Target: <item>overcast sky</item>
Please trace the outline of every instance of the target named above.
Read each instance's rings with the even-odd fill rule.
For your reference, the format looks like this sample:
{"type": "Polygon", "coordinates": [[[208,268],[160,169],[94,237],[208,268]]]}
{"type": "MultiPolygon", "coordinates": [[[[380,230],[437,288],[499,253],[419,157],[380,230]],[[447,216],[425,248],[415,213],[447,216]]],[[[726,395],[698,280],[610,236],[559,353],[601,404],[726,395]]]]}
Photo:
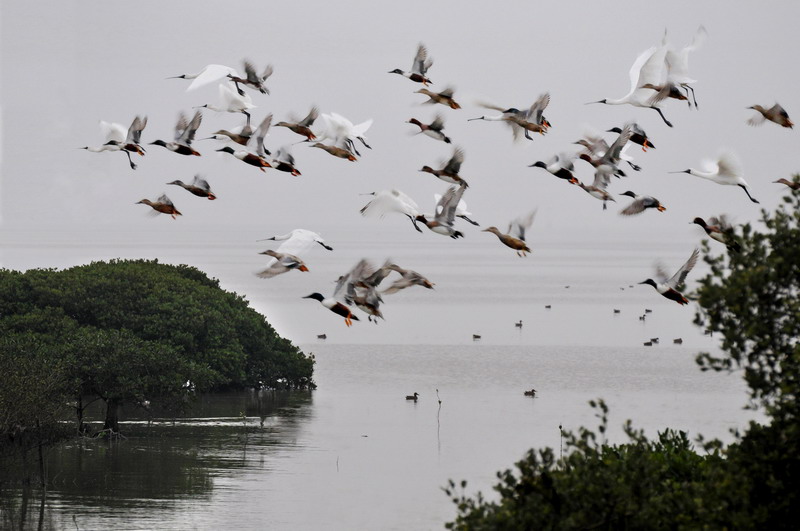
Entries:
{"type": "MultiPolygon", "coordinates": [[[[464,198],[480,223],[504,227],[511,218],[539,207],[534,233],[569,242],[575,235],[598,242],[648,238],[695,246],[702,233],[688,221],[725,212],[741,223],[758,219],[759,210],[738,187],[722,187],[685,174],[666,174],[693,166],[727,148],[739,154],[753,195],[769,210],[777,205],[784,188],[770,182],[798,171],[797,132],[768,123],[756,128],[747,125],[750,105],[780,102],[797,122],[800,111],[798,96],[798,7],[793,3],[674,2],[667,4],[632,2],[506,2],[493,6],[477,1],[397,2],[169,2],[145,0],[131,3],[76,1],[4,2],[0,9],[2,48],[0,99],[2,106],[2,230],[35,229],[78,232],[102,229],[136,230],[169,241],[210,230],[229,231],[231,238],[273,235],[304,227],[341,241],[361,232],[375,238],[391,233],[386,250],[420,239],[403,218],[363,219],[357,211],[367,200],[361,193],[398,187],[431,211],[434,193],[443,193],[448,185],[417,169],[447,159],[453,148],[424,136],[413,136],[412,116],[428,122],[437,111],[446,118],[446,132],[467,154],[461,173],[471,184],[464,198]],[[278,122],[318,104],[322,112],[337,112],[357,123],[372,117],[374,124],[367,134],[371,147],[357,163],[343,161],[301,144],[293,147],[302,178],[270,170],[265,174],[215,150],[218,146],[210,140],[195,142],[203,157],[183,157],[151,145],[134,172],[121,153],[90,153],[77,147],[102,144],[99,120],[129,124],[136,114],[150,117],[142,140],[170,139],[178,112],[218,100],[216,86],[186,93],[188,81],[166,77],[195,72],[211,62],[239,68],[246,57],[260,70],[269,62],[276,71],[268,82],[272,95],[252,94],[256,124],[270,111],[278,122]],[[615,196],[627,190],[658,197],[668,210],[624,219],[617,214],[627,197],[603,213],[600,202],[529,164],[570,148],[588,126],[603,130],[634,119],[646,129],[658,149],[645,152],[630,150],[644,170],[609,188],[615,196]],[[674,46],[686,46],[701,23],[709,30],[704,46],[689,57],[699,111],[673,100],[662,107],[674,127],[669,129],[653,111],[625,106],[583,105],[590,101],[624,96],[629,90],[628,70],[639,52],[660,42],[665,29],[674,46]],[[545,114],[553,125],[549,135],[514,144],[502,123],[466,120],[485,113],[475,102],[486,99],[503,106],[526,107],[547,90],[553,98],[545,114]],[[435,63],[428,73],[438,91],[452,84],[462,110],[422,105],[417,84],[387,71],[410,68],[418,42],[425,43],[435,63]],[[166,192],[184,214],[179,220],[147,217],[147,207],[133,203],[166,192]],[[206,177],[220,199],[209,203],[165,183],[177,179],[187,181],[198,172],[206,177]]],[[[205,111],[198,138],[241,123],[241,116],[205,111]]],[[[266,143],[271,150],[300,139],[286,129],[273,127],[266,143]]],[[[586,163],[578,162],[578,177],[589,183],[594,173],[586,163]]],[[[468,233],[491,244],[490,234],[468,233]]],[[[427,232],[426,241],[442,237],[427,232]]]]}

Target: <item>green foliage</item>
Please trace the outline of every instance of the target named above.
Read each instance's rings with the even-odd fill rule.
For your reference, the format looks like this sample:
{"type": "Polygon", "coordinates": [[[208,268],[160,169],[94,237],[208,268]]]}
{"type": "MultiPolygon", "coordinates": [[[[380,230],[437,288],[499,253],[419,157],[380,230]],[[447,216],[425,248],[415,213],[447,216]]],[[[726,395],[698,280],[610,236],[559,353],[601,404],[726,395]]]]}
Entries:
{"type": "Polygon", "coordinates": [[[529,451],[515,469],[498,473],[497,501],[489,501],[479,493],[472,497],[465,494],[466,482],[450,482],[445,491],[457,507],[457,518],[445,527],[458,530],[509,529],[796,529],[800,518],[800,412],[797,402],[800,378],[800,196],[789,191],[784,206],[773,213],[762,212],[763,233],[746,224],[736,236],[742,251],[714,257],[704,242],[704,258],[712,270],[699,284],[698,299],[701,309],[694,322],[721,335],[724,356],[698,355],[698,362],[703,370],[743,370],[754,404],[762,406],[772,419],[768,426],[752,423],[736,442],[724,449],[718,440],[703,445],[703,454],[696,453],[683,432],[665,430],[652,441],[626,424],[629,443],[608,446],[602,438],[606,430],[606,408],[602,401],[594,403],[601,421],[596,433],[581,427],[577,434],[564,432],[565,457],[557,461],[552,450],[529,451]]]}
{"type": "Polygon", "coordinates": [[[704,258],[711,268],[711,273],[700,281],[698,302],[703,309],[696,315],[695,322],[722,336],[722,348],[727,355],[719,358],[705,352],[698,357],[698,362],[704,370],[727,370],[742,369],[753,399],[774,415],[778,412],[796,415],[800,372],[800,270],[800,195],[795,192],[785,198],[785,207],[771,213],[762,210],[762,219],[767,231],[758,233],[748,224],[742,227],[743,252],[717,256],[706,253],[704,258]]]}
{"type": "Polygon", "coordinates": [[[94,395],[116,404],[126,401],[142,403],[160,398],[169,404],[186,395],[188,387],[194,390],[254,387],[313,388],[313,357],[307,357],[286,339],[279,337],[273,328],[239,296],[221,289],[218,283],[193,267],[164,265],[153,261],[130,261],[98,262],[65,270],[0,271],[0,333],[4,337],[34,335],[39,344],[46,346],[46,358],[62,367],[71,396],[94,395]]]}

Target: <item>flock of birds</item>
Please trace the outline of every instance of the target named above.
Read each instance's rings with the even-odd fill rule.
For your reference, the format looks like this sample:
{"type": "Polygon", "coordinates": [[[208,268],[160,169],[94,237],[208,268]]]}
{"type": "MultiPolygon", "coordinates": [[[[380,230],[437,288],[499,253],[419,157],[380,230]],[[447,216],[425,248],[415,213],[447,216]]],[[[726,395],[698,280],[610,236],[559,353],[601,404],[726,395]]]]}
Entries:
{"type": "MultiPolygon", "coordinates": [[[[254,107],[250,92],[269,95],[267,82],[274,72],[271,64],[259,73],[251,62],[244,61],[244,75],[228,66],[210,64],[198,72],[173,77],[190,81],[187,92],[216,83],[220,101],[196,107],[191,118],[181,111],[171,140],[155,140],[150,143],[182,156],[202,156],[193,145],[204,118],[204,110],[242,115],[245,123],[232,130],[218,129],[207,138],[220,142],[217,150],[263,172],[269,169],[302,176],[289,145],[271,151],[263,144],[274,121],[270,112],[253,127],[251,121],[254,107]]],[[[530,164],[602,201],[603,210],[616,198],[609,192],[610,184],[630,171],[642,170],[627,150],[638,144],[643,152],[656,148],[653,139],[635,122],[605,131],[616,135],[609,143],[600,132],[589,132],[573,143],[581,148],[555,154],[548,160],[530,164]],[[594,168],[593,183],[584,183],[575,176],[576,161],[584,161],[594,168]]],[[[690,107],[699,108],[689,70],[689,57],[704,41],[707,32],[701,25],[690,44],[675,50],[667,40],[666,31],[661,43],[640,53],[630,69],[630,91],[621,98],[600,100],[592,103],[611,105],[629,105],[656,111],[667,126],[672,127],[662,108],[670,99],[685,101],[690,107]]],[[[422,226],[434,233],[455,239],[465,236],[458,225],[463,222],[477,226],[463,198],[470,186],[460,172],[466,153],[461,147],[453,147],[451,157],[439,167],[424,165],[420,170],[450,185],[442,195],[436,195],[434,212],[426,213],[405,193],[397,189],[376,191],[360,211],[364,217],[382,217],[389,214],[406,216],[416,231],[423,232],[422,226]]],[[[418,272],[401,267],[389,260],[379,267],[364,258],[338,278],[331,296],[315,292],[303,297],[319,301],[323,307],[342,317],[348,327],[359,320],[353,306],[366,314],[369,321],[381,320],[383,297],[414,286],[432,289],[434,284],[418,272]],[[391,275],[394,281],[380,288],[391,275]]],[[[356,124],[336,113],[321,113],[314,105],[303,119],[293,118],[273,124],[298,134],[299,142],[322,150],[332,156],[355,163],[362,155],[358,149],[371,148],[365,136],[373,120],[356,124]]],[[[467,119],[471,121],[495,121],[507,125],[514,140],[534,140],[532,134],[545,135],[552,126],[545,114],[551,98],[546,92],[523,109],[482,102],[478,105],[495,113],[467,119]]],[[[317,245],[333,250],[317,233],[304,229],[266,239],[281,244],[262,253],[269,257],[264,269],[255,274],[265,280],[293,270],[309,271],[302,257],[317,245]]],[[[127,130],[119,124],[100,122],[105,141],[101,146],[84,146],[90,152],[124,152],[131,169],[137,169],[132,156],[145,156],[142,138],[148,117],[136,116],[127,130]]],[[[451,112],[461,109],[452,86],[438,92],[428,88],[434,83],[427,75],[433,63],[424,44],[419,44],[410,69],[389,71],[422,86],[415,92],[428,97],[424,104],[441,106],[451,112]]],[[[723,185],[740,187],[752,202],[759,203],[750,192],[737,156],[726,151],[713,162],[674,173],[685,173],[723,185]]],[[[672,276],[659,267],[655,279],[649,278],[639,284],[652,285],[659,294],[684,306],[689,300],[678,290],[698,260],[697,248],[672,276]]],[[[513,218],[504,232],[493,225],[484,229],[521,257],[531,252],[525,237],[534,221],[536,209],[513,218]]],[[[706,219],[697,217],[693,220],[708,236],[734,252],[740,251],[730,223],[724,214],[706,219]]],[[[628,191],[618,195],[632,199],[619,213],[625,216],[636,216],[648,211],[664,212],[666,208],[657,198],[628,191]]],[[[429,123],[413,117],[407,122],[419,133],[437,142],[453,144],[445,132],[445,117],[438,112],[429,123]]],[[[786,111],[778,103],[770,107],[750,106],[756,114],[747,122],[755,126],[768,121],[788,129],[794,126],[786,111]]],[[[166,184],[178,186],[200,198],[217,199],[208,182],[198,174],[190,184],[177,180],[166,184]]],[[[166,194],[154,200],[145,198],[138,202],[174,219],[181,214],[166,194]]],[[[798,183],[782,179],[777,181],[797,190],[798,183]]]]}

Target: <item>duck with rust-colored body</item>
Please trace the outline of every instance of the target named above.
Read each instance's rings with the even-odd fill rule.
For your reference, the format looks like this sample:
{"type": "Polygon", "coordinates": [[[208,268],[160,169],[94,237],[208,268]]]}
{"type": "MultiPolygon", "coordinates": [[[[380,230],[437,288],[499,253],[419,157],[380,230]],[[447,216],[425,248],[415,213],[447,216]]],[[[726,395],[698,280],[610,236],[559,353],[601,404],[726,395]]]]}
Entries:
{"type": "Polygon", "coordinates": [[[442,180],[449,183],[465,187],[468,187],[467,182],[458,175],[465,156],[462,148],[456,148],[451,157],[441,169],[434,169],[426,165],[418,171],[430,173],[442,180]]]}
{"type": "Polygon", "coordinates": [[[166,184],[171,185],[175,185],[180,186],[194,195],[212,200],[216,200],[216,195],[211,191],[209,183],[198,175],[195,175],[191,184],[187,184],[179,180],[175,180],[166,184]]]}
{"type": "Polygon", "coordinates": [[[177,216],[182,215],[175,207],[171,200],[165,195],[161,195],[155,202],[148,199],[142,199],[135,204],[145,204],[151,207],[156,214],[161,213],[169,215],[175,220],[177,216]]]}
{"type": "Polygon", "coordinates": [[[452,109],[459,109],[462,107],[453,99],[455,89],[451,87],[447,87],[446,89],[438,93],[429,90],[424,88],[414,92],[426,95],[429,99],[422,103],[424,104],[441,104],[449,107],[452,109]]]}
{"type": "Polygon", "coordinates": [[[523,257],[531,251],[525,240],[525,234],[527,230],[532,224],[536,213],[536,209],[527,214],[515,219],[510,223],[506,234],[502,233],[496,227],[492,226],[482,231],[486,232],[490,232],[496,235],[501,243],[516,251],[519,257],[523,257]]]}
{"type": "Polygon", "coordinates": [[[150,145],[158,145],[164,147],[168,150],[181,155],[190,156],[200,156],[202,155],[190,146],[202,121],[202,114],[198,109],[195,113],[191,121],[187,120],[185,113],[181,112],[175,127],[174,141],[168,142],[161,140],[156,140],[150,143],[150,145]]]}

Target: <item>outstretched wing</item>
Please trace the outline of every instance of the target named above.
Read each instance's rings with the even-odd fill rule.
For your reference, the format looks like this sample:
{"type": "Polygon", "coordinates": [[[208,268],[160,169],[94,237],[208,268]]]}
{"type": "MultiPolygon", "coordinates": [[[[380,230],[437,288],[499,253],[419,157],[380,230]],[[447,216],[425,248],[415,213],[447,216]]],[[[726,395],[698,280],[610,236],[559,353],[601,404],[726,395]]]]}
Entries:
{"type": "Polygon", "coordinates": [[[666,283],[675,290],[684,282],[686,277],[695,265],[699,256],[699,249],[695,249],[689,258],[686,262],[666,283]]]}

